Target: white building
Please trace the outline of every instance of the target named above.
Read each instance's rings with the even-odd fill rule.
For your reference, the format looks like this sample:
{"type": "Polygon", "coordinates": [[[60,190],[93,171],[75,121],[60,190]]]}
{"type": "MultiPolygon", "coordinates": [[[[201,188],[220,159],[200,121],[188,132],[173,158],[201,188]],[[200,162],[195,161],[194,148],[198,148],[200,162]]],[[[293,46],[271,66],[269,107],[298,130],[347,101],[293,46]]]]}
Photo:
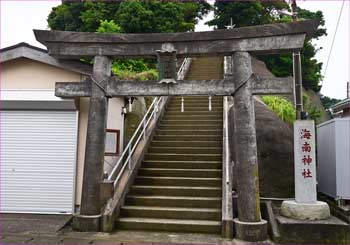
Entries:
{"type": "MultiPolygon", "coordinates": [[[[85,152],[85,146],[89,105],[89,98],[63,100],[54,96],[55,82],[82,81],[92,73],[92,66],[76,61],[62,61],[49,56],[45,50],[22,43],[0,50],[1,80],[1,102],[0,106],[1,144],[0,158],[1,172],[0,212],[13,212],[24,213],[73,213],[75,208],[80,205],[85,152]]],[[[109,100],[107,129],[105,169],[109,170],[122,150],[124,122],[122,111],[124,104],[124,98],[114,98],[109,100]]]]}

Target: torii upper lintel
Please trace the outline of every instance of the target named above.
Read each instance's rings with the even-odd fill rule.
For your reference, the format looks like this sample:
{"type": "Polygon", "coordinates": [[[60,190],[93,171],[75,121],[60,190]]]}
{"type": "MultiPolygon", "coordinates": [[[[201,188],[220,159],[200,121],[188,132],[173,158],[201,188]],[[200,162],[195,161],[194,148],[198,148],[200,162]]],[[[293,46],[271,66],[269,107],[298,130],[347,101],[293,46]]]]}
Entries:
{"type": "Polygon", "coordinates": [[[283,53],[300,50],[303,46],[305,38],[310,36],[316,31],[319,24],[319,20],[308,20],[296,22],[273,24],[214,31],[202,32],[168,33],[128,34],[110,34],[57,31],[34,30],[36,39],[47,47],[50,55],[59,58],[66,58],[71,59],[85,57],[105,56],[122,58],[141,57],[156,57],[156,51],[161,50],[164,43],[171,43],[177,51],[177,56],[181,57],[213,55],[230,55],[237,51],[262,54],[283,53]]]}

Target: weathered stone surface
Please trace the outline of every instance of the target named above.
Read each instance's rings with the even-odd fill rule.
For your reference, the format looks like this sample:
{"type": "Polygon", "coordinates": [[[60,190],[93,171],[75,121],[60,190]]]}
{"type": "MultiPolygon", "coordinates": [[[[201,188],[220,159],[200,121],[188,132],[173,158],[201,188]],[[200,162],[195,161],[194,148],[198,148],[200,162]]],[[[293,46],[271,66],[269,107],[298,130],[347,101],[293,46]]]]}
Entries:
{"type": "Polygon", "coordinates": [[[73,221],[72,226],[75,230],[80,231],[85,231],[83,232],[90,231],[99,231],[101,226],[101,215],[86,215],[88,216],[83,215],[75,214],[73,218],[73,221]]]}
{"type": "Polygon", "coordinates": [[[294,201],[288,200],[289,201],[284,201],[281,206],[281,214],[286,217],[294,218],[298,219],[317,220],[326,219],[330,217],[330,210],[328,204],[324,202],[318,201],[315,203],[298,203],[294,201]]]}
{"type": "MultiPolygon", "coordinates": [[[[210,80],[172,80],[177,83],[168,83],[151,80],[141,81],[122,81],[115,77],[112,77],[107,83],[106,91],[108,96],[146,96],[191,95],[214,95],[218,96],[225,95],[232,95],[235,91],[235,87],[231,80],[212,79],[210,80]]],[[[291,94],[293,91],[291,78],[266,78],[258,76],[253,76],[252,89],[252,94],[291,94]]],[[[55,95],[60,97],[67,98],[82,96],[86,97],[91,95],[91,80],[79,83],[73,82],[60,82],[56,83],[56,88],[55,95]]]]}
{"type": "Polygon", "coordinates": [[[258,173],[257,143],[256,138],[254,105],[252,93],[252,82],[250,78],[252,74],[251,57],[247,52],[237,52],[232,57],[233,79],[236,88],[239,88],[233,98],[234,129],[233,144],[237,153],[235,156],[235,161],[237,174],[238,214],[239,221],[250,222],[257,222],[261,221],[259,192],[258,173]]]}
{"type": "MultiPolygon", "coordinates": [[[[290,126],[278,118],[275,113],[270,110],[258,97],[255,97],[254,103],[255,113],[256,131],[258,155],[259,175],[259,185],[260,195],[263,197],[294,197],[294,163],[293,140],[293,132],[291,126],[290,126]]],[[[237,183],[236,184],[237,174],[234,170],[234,189],[236,189],[237,183]]],[[[233,122],[233,111],[231,108],[230,113],[230,122],[233,122]]],[[[233,142],[233,132],[230,131],[231,142],[233,142]]]]}
{"type": "Polygon", "coordinates": [[[279,230],[281,237],[274,242],[280,243],[301,244],[299,243],[310,244],[349,244],[350,240],[350,232],[349,225],[333,216],[327,219],[323,220],[318,220],[312,221],[308,220],[294,219],[281,216],[277,214],[276,218],[279,230]]]}
{"type": "Polygon", "coordinates": [[[236,51],[240,51],[264,53],[271,53],[296,50],[300,50],[303,45],[305,37],[315,32],[319,23],[318,19],[308,21],[289,23],[283,23],[232,29],[207,32],[165,33],[139,34],[111,34],[52,31],[34,30],[37,40],[47,46],[50,54],[57,57],[66,58],[101,55],[106,55],[116,57],[126,57],[155,56],[157,50],[161,50],[163,43],[171,43],[177,51],[179,55],[185,56],[211,54],[215,54],[228,55],[236,51]]]}
{"type": "Polygon", "coordinates": [[[313,120],[296,120],[293,125],[294,127],[294,157],[295,179],[295,198],[296,202],[304,204],[305,203],[316,203],[317,199],[316,186],[316,160],[315,153],[316,149],[315,138],[315,126],[313,120]],[[302,131],[306,129],[306,133],[302,131]]]}
{"type": "Polygon", "coordinates": [[[241,240],[251,242],[256,242],[263,241],[267,240],[267,222],[266,220],[262,220],[259,222],[243,222],[238,219],[234,219],[235,233],[235,238],[241,240]]]}
{"type": "Polygon", "coordinates": [[[103,178],[103,167],[105,148],[105,132],[107,124],[107,116],[108,100],[103,90],[106,88],[106,81],[111,73],[111,61],[108,57],[102,56],[96,56],[94,60],[93,73],[94,78],[96,81],[92,84],[92,88],[90,101],[88,121],[86,143],[83,180],[82,195],[80,214],[85,215],[90,215],[94,216],[99,215],[101,211],[100,188],[100,183],[103,178]]]}
{"type": "Polygon", "coordinates": [[[307,98],[308,98],[306,102],[303,106],[305,111],[308,111],[313,108],[311,107],[315,108],[321,112],[321,117],[317,120],[315,122],[316,125],[320,123],[322,123],[331,119],[330,113],[326,111],[326,110],[323,105],[319,94],[310,89],[310,90],[303,89],[303,94],[307,96],[307,98]]]}
{"type": "Polygon", "coordinates": [[[263,197],[294,197],[294,164],[293,141],[293,132],[291,127],[277,117],[275,113],[268,109],[266,105],[256,99],[255,102],[256,128],[258,152],[259,173],[260,195],[263,197]]]}
{"type": "Polygon", "coordinates": [[[302,243],[311,244],[349,244],[350,234],[350,228],[348,224],[331,215],[328,219],[318,220],[309,220],[295,219],[281,216],[280,211],[281,202],[277,201],[266,202],[267,211],[267,215],[269,223],[269,227],[271,238],[274,242],[279,244],[283,243],[292,244],[298,244],[302,243]]]}

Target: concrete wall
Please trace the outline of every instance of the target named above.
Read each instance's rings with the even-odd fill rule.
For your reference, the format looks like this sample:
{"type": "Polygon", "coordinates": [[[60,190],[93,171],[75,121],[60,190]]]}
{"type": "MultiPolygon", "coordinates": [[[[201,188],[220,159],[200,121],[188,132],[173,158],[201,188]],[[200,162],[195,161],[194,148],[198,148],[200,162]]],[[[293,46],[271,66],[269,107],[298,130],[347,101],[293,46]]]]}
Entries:
{"type": "MultiPolygon", "coordinates": [[[[32,90],[54,90],[55,86],[55,82],[76,81],[78,82],[84,80],[84,75],[59,68],[46,64],[24,58],[23,58],[1,63],[1,81],[0,88],[3,90],[15,89],[32,90]]],[[[76,182],[76,197],[75,204],[80,206],[81,196],[84,163],[88,113],[89,109],[89,98],[81,98],[79,101],[78,148],[76,182]]],[[[124,104],[124,98],[113,98],[109,100],[107,128],[110,129],[120,129],[120,147],[119,151],[122,152],[123,146],[122,144],[123,140],[124,119],[121,113],[121,109],[124,104]]],[[[106,157],[105,160],[112,164],[119,158],[117,157],[106,157]]],[[[105,169],[109,172],[111,167],[105,162],[105,169]]]]}

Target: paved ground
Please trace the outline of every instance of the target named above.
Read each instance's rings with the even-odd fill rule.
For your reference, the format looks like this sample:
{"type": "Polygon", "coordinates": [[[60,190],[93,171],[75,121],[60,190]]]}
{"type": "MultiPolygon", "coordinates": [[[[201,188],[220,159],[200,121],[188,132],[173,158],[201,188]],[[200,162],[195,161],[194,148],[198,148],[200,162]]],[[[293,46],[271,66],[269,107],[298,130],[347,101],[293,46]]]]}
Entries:
{"type": "Polygon", "coordinates": [[[160,244],[242,244],[242,241],[222,239],[219,235],[204,234],[182,233],[154,232],[132,231],[118,231],[111,233],[77,232],[72,230],[68,222],[71,217],[60,215],[43,215],[17,214],[9,215],[1,214],[0,227],[0,244],[133,244],[137,243],[160,244]]]}
{"type": "Polygon", "coordinates": [[[242,241],[221,239],[218,235],[195,234],[189,233],[178,233],[156,232],[128,231],[120,231],[112,233],[86,233],[67,231],[68,230],[53,234],[17,233],[6,233],[1,235],[3,236],[0,240],[0,244],[133,244],[137,243],[158,244],[242,244],[242,241]]]}
{"type": "Polygon", "coordinates": [[[57,232],[63,228],[71,219],[72,215],[54,215],[32,214],[0,214],[1,226],[1,233],[23,233],[27,232],[32,233],[53,233],[57,232]]]}

